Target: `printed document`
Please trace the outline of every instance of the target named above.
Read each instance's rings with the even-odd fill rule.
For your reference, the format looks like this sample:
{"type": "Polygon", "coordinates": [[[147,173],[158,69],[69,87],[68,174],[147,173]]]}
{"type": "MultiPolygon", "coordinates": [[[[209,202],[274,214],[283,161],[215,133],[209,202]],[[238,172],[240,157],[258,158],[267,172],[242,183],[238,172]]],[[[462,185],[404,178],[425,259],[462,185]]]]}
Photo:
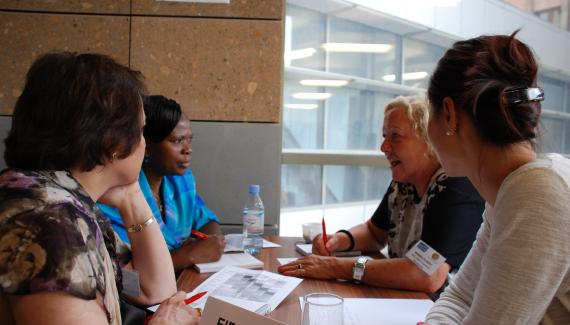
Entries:
{"type": "MultiPolygon", "coordinates": [[[[209,293],[205,297],[210,296],[214,296],[218,298],[232,303],[237,300],[246,301],[243,305],[240,303],[235,303],[243,308],[253,311],[259,310],[260,304],[269,306],[266,312],[271,312],[301,283],[302,279],[284,276],[272,272],[255,270],[244,269],[238,267],[228,266],[211,276],[192,291],[192,295],[199,292],[207,291],[209,293]],[[251,304],[253,309],[249,308],[247,303],[251,304]]],[[[192,304],[193,308],[202,308],[206,300],[204,297],[192,304]]]]}

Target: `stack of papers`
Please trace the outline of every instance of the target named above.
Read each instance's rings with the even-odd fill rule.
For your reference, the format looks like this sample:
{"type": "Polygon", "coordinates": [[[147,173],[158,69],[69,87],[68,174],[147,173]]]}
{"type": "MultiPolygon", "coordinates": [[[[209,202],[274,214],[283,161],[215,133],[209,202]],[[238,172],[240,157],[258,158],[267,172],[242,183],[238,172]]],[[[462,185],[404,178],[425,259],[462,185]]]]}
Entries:
{"type": "Polygon", "coordinates": [[[233,253],[231,254],[223,254],[219,261],[214,262],[204,263],[195,264],[194,267],[198,272],[203,273],[216,272],[222,269],[227,266],[236,266],[244,268],[253,269],[263,268],[263,262],[252,256],[246,253],[233,253]]]}

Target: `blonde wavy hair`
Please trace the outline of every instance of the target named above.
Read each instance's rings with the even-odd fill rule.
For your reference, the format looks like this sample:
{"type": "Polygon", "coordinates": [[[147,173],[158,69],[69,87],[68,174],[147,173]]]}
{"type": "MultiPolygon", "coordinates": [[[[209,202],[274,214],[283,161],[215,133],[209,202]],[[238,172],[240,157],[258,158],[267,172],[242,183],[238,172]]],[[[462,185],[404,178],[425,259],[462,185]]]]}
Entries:
{"type": "Polygon", "coordinates": [[[408,118],[412,125],[417,137],[427,144],[429,155],[435,158],[435,154],[428,138],[429,107],[427,101],[424,97],[416,96],[410,97],[399,96],[388,102],[384,110],[384,114],[385,114],[394,109],[401,107],[405,109],[408,118]]]}

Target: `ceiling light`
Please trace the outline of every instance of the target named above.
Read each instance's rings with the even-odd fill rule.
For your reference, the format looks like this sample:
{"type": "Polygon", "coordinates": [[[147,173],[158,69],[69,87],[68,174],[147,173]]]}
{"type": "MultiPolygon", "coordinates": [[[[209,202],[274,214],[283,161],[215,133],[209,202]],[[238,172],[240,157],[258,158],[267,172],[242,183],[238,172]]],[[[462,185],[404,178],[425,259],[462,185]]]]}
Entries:
{"type": "Polygon", "coordinates": [[[323,100],[325,100],[331,97],[331,93],[319,93],[303,92],[299,92],[301,93],[296,93],[292,95],[293,98],[300,99],[323,100]]]}
{"type": "MultiPolygon", "coordinates": [[[[424,71],[421,71],[417,72],[403,73],[403,80],[420,80],[426,78],[429,74],[424,71]]],[[[381,78],[385,81],[389,82],[393,82],[397,79],[396,78],[395,74],[388,74],[390,75],[385,75],[381,78]]]]}
{"type": "Polygon", "coordinates": [[[284,104],[284,107],[292,109],[296,109],[309,110],[318,108],[318,104],[284,104]]]}
{"type": "Polygon", "coordinates": [[[301,79],[300,84],[304,86],[311,86],[332,87],[340,87],[344,86],[349,83],[348,82],[347,80],[332,80],[334,79],[326,80],[312,80],[306,79],[308,80],[302,80],[301,79]]]}
{"type": "Polygon", "coordinates": [[[381,78],[385,81],[389,82],[393,82],[397,79],[396,78],[395,74],[388,74],[390,75],[385,75],[381,78]]]}
{"type": "Polygon", "coordinates": [[[331,52],[345,52],[368,53],[385,53],[391,50],[393,46],[389,44],[380,44],[358,43],[324,43],[320,46],[326,51],[331,52]]]}
{"type": "Polygon", "coordinates": [[[285,55],[288,60],[294,60],[306,58],[313,56],[316,52],[317,50],[314,48],[306,48],[302,49],[294,50],[288,52],[287,51],[285,55]]]}
{"type": "Polygon", "coordinates": [[[424,71],[420,71],[418,72],[414,72],[404,73],[403,75],[403,79],[406,80],[420,80],[426,78],[428,75],[428,73],[424,71]]]}

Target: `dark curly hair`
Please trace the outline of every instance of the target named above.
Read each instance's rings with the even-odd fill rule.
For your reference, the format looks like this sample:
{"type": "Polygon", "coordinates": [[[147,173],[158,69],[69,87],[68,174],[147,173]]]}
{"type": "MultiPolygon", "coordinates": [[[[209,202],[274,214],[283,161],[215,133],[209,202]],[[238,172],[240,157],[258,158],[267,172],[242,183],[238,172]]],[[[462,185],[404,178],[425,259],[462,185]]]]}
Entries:
{"type": "Polygon", "coordinates": [[[541,111],[540,102],[523,102],[515,104],[510,104],[501,99],[506,89],[536,87],[538,68],[535,58],[531,50],[527,45],[515,38],[518,30],[509,36],[504,35],[484,36],[457,42],[447,51],[439,62],[431,78],[428,89],[428,99],[435,115],[441,111],[444,97],[450,97],[458,108],[466,112],[473,122],[483,139],[498,146],[506,146],[517,142],[528,141],[534,145],[534,140],[538,135],[538,127],[541,111]]]}
{"type": "Polygon", "coordinates": [[[5,159],[9,167],[32,170],[68,170],[72,168],[78,168],[83,171],[90,171],[98,165],[103,165],[113,157],[124,158],[131,154],[141,137],[141,119],[142,109],[141,96],[145,95],[146,90],[141,73],[121,65],[108,56],[97,54],[80,54],[67,52],[44,54],[34,62],[28,72],[24,89],[16,104],[12,121],[12,127],[5,141],[6,146],[5,159]]]}

